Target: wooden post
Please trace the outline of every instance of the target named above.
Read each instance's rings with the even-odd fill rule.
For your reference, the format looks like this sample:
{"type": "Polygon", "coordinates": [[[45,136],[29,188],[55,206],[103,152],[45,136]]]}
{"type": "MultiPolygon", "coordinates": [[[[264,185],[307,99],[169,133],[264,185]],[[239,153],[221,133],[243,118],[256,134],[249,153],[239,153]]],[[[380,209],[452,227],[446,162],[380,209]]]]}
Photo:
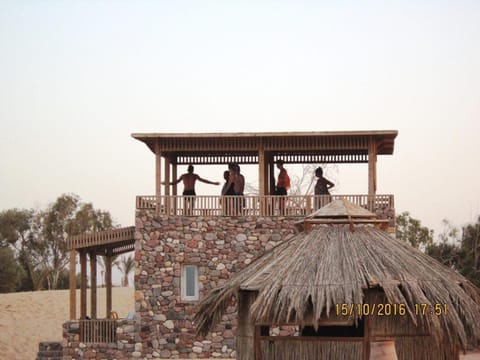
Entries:
{"type": "MultiPolygon", "coordinates": [[[[178,176],[178,166],[175,162],[172,166],[172,179],[173,181],[177,180],[178,176]]],[[[172,193],[173,195],[177,195],[178,194],[177,189],[177,185],[175,184],[172,188],[172,193]]]]}
{"type": "Polygon", "coordinates": [[[269,189],[268,195],[273,195],[274,193],[276,183],[275,180],[275,166],[274,161],[273,163],[274,158],[272,155],[269,159],[269,186],[270,184],[269,189]]]}
{"type": "Polygon", "coordinates": [[[369,141],[368,150],[368,172],[369,176],[368,181],[368,195],[376,195],[376,173],[377,151],[377,145],[374,138],[370,137],[369,141]]]}
{"type": "Polygon", "coordinates": [[[166,184],[164,193],[165,195],[165,205],[164,203],[166,214],[170,214],[172,203],[170,197],[169,198],[170,192],[170,184],[169,186],[170,178],[170,162],[169,160],[166,156],[164,159],[164,180],[166,184]]]}
{"type": "Polygon", "coordinates": [[[87,294],[87,255],[84,249],[80,253],[80,257],[81,279],[80,302],[80,319],[85,319],[87,315],[87,300],[86,302],[87,294]]]}
{"type": "Polygon", "coordinates": [[[239,294],[238,313],[238,321],[237,352],[237,360],[248,360],[257,359],[258,354],[255,350],[256,335],[255,330],[255,326],[250,316],[250,307],[256,297],[256,292],[240,290],[239,294]]]}
{"type": "Polygon", "coordinates": [[[167,184],[171,181],[170,176],[170,161],[169,159],[165,157],[164,160],[164,173],[165,171],[164,178],[166,183],[165,190],[165,195],[170,195],[170,185],[167,184]]]}
{"type": "Polygon", "coordinates": [[[70,267],[69,271],[70,275],[69,279],[70,293],[70,320],[75,320],[76,318],[76,252],[73,248],[71,251],[70,249],[70,267]]]}
{"type": "Polygon", "coordinates": [[[89,253],[90,263],[90,280],[91,278],[90,285],[90,310],[91,308],[90,317],[93,319],[97,319],[97,262],[96,255],[93,251],[89,253]]]}
{"type": "MultiPolygon", "coordinates": [[[[172,195],[174,195],[173,213],[176,215],[177,215],[177,191],[177,185],[175,184],[172,189],[172,195]]],[[[177,180],[178,176],[176,158],[175,161],[172,165],[172,178],[174,181],[177,180]]]]}
{"type": "Polygon", "coordinates": [[[106,317],[109,318],[111,317],[112,305],[112,255],[109,250],[109,252],[106,257],[105,261],[106,281],[106,317]]]}
{"type": "Polygon", "coordinates": [[[263,197],[266,193],[265,178],[266,172],[265,170],[267,165],[266,163],[265,152],[263,148],[263,144],[260,144],[260,146],[258,152],[258,163],[259,169],[258,167],[259,175],[259,196],[263,197]]]}
{"type": "MultiPolygon", "coordinates": [[[[160,147],[159,140],[156,140],[155,147],[155,173],[156,203],[156,207],[157,213],[160,212],[161,192],[161,152],[160,147]]],[[[169,185],[164,185],[167,186],[169,185]]]]}
{"type": "Polygon", "coordinates": [[[370,137],[368,147],[368,206],[368,210],[375,213],[375,205],[376,183],[376,172],[377,150],[377,145],[374,137],[370,137]]]}
{"type": "Polygon", "coordinates": [[[265,159],[265,154],[262,143],[259,148],[258,157],[258,163],[259,169],[258,167],[259,175],[259,185],[260,207],[260,215],[265,215],[266,211],[265,202],[266,186],[266,178],[265,180],[266,172],[266,167],[267,165],[265,159]]]}

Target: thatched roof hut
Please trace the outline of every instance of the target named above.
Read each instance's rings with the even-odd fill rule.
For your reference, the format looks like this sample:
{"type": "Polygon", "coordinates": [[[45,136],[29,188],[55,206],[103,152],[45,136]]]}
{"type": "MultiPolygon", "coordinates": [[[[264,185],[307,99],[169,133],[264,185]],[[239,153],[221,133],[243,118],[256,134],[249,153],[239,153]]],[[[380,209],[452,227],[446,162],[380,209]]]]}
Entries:
{"type": "Polygon", "coordinates": [[[378,228],[382,224],[374,215],[346,201],[339,200],[321,209],[300,224],[304,231],[265,254],[234,276],[227,284],[213,290],[200,303],[195,322],[199,333],[207,333],[218,321],[234,295],[239,301],[239,324],[237,342],[238,359],[270,359],[274,351],[278,359],[287,359],[295,352],[295,358],[321,358],[323,353],[328,358],[349,358],[368,359],[370,341],[394,338],[399,359],[417,358],[428,359],[450,359],[458,357],[458,349],[477,342],[480,338],[480,291],[460,274],[378,228]],[[311,327],[316,337],[308,337],[309,341],[302,341],[300,347],[297,337],[274,339],[267,329],[277,325],[297,325],[300,329],[311,327]],[[362,327],[361,336],[339,339],[338,334],[328,337],[328,327],[336,322],[338,326],[362,327]],[[325,325],[327,332],[320,332],[325,325]]]}

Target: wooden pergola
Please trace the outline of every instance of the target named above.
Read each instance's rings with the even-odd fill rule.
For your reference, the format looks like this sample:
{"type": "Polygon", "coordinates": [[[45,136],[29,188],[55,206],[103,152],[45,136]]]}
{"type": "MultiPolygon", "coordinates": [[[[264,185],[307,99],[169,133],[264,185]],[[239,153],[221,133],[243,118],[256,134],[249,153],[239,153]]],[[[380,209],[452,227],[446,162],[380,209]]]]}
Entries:
{"type": "Polygon", "coordinates": [[[76,319],[76,253],[79,252],[81,278],[80,301],[80,319],[86,319],[87,315],[87,254],[90,260],[90,319],[97,319],[97,256],[105,256],[106,316],[110,319],[112,308],[112,261],[114,257],[127,252],[133,251],[135,243],[135,227],[128,227],[109,230],[72,236],[68,240],[68,248],[70,251],[70,320],[76,319]]]}
{"type": "MultiPolygon", "coordinates": [[[[377,155],[392,155],[394,148],[394,142],[398,132],[393,130],[384,131],[359,131],[251,133],[133,133],[132,137],[145,143],[155,155],[155,173],[156,195],[158,199],[162,194],[162,181],[168,182],[172,179],[177,179],[177,165],[196,164],[225,164],[229,163],[248,164],[258,164],[259,178],[259,196],[272,194],[274,186],[274,165],[277,159],[282,159],[286,164],[319,163],[368,163],[368,195],[375,195],[377,179],[376,174],[377,155]],[[164,173],[162,175],[162,158],[164,173]]],[[[164,185],[163,190],[164,195],[177,195],[177,190],[174,185],[172,194],[168,185],[164,185]]]]}

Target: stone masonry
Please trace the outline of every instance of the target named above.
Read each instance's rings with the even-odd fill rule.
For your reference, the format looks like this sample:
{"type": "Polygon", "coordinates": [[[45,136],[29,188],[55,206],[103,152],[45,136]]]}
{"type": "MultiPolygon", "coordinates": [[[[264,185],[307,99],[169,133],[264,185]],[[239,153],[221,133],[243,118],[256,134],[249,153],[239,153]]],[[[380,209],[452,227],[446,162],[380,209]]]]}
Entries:
{"type": "Polygon", "coordinates": [[[135,259],[137,264],[135,272],[135,309],[140,322],[139,335],[143,358],[235,358],[236,318],[236,304],[232,301],[230,308],[220,325],[206,337],[197,337],[192,323],[196,302],[184,302],[181,298],[181,273],[182,265],[197,265],[198,271],[200,298],[213,288],[226,282],[230,275],[245,267],[266,251],[276,246],[281,242],[292,237],[296,231],[292,223],[299,219],[256,217],[179,217],[158,216],[147,210],[137,210],[136,219],[136,238],[135,259]]]}

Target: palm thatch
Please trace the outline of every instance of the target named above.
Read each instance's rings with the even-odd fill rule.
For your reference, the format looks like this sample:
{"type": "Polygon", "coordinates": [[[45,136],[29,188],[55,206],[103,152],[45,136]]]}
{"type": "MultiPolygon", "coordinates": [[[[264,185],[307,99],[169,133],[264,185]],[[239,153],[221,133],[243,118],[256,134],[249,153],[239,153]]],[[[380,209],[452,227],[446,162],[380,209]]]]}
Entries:
{"type": "Polygon", "coordinates": [[[316,328],[320,319],[328,318],[334,311],[335,304],[364,304],[367,289],[376,288],[382,289],[388,302],[392,304],[405,304],[406,311],[414,323],[427,329],[436,337],[449,338],[465,347],[468,342],[476,344],[480,336],[480,290],[461,275],[407,244],[394,238],[385,232],[368,225],[357,225],[353,232],[349,225],[316,225],[308,232],[303,232],[263,255],[243,270],[233,276],[228,283],[212,291],[200,302],[195,319],[198,333],[205,334],[217,324],[230,301],[241,290],[256,291],[257,296],[250,309],[252,320],[256,323],[285,324],[313,324],[316,328]],[[419,316],[415,312],[415,304],[446,304],[447,313],[442,316],[427,314],[419,316]]]}

